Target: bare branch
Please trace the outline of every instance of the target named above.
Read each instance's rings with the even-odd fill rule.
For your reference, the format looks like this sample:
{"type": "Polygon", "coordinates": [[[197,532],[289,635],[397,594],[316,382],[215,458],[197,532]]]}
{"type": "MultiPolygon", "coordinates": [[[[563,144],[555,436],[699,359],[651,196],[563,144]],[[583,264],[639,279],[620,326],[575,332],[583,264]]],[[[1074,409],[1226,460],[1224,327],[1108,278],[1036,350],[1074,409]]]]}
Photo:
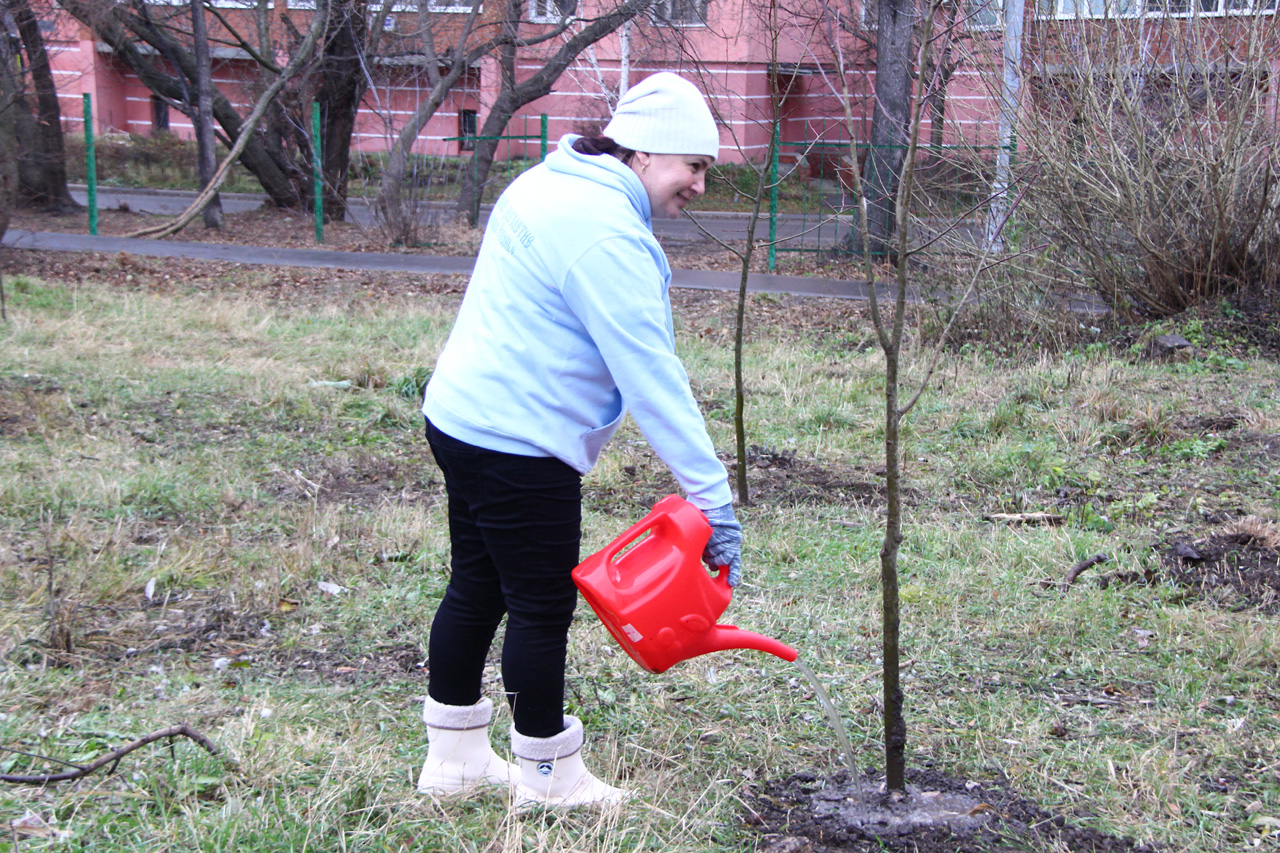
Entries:
{"type": "MultiPolygon", "coordinates": [[[[190,739],[214,756],[220,756],[222,751],[207,737],[186,724],[179,724],[146,735],[130,743],[106,753],[84,766],[69,765],[77,768],[59,773],[26,775],[20,774],[0,774],[0,782],[29,785],[44,785],[83,778],[107,765],[113,765],[126,755],[141,747],[159,740],[181,736],[190,739]]],[[[69,764],[60,760],[58,763],[69,764]]]]}
{"type": "Polygon", "coordinates": [[[291,77],[295,75],[310,56],[323,28],[328,0],[317,0],[315,12],[305,40],[287,66],[260,97],[251,114],[242,125],[235,143],[214,174],[208,185],[199,193],[188,209],[171,222],[163,225],[140,229],[127,235],[131,238],[144,237],[166,237],[178,232],[194,219],[219,189],[231,167],[244,149],[267,108],[291,77]]]}

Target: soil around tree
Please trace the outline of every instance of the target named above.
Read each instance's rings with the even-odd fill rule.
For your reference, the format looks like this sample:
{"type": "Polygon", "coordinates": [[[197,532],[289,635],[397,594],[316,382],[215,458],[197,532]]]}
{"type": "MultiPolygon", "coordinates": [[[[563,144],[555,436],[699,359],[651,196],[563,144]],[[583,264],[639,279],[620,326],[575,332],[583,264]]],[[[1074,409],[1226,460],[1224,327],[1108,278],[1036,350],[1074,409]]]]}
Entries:
{"type": "Polygon", "coordinates": [[[870,772],[854,781],[845,770],[825,778],[811,773],[798,773],[784,779],[755,785],[746,799],[746,823],[757,831],[756,850],[760,853],[879,853],[883,851],[911,851],[915,853],[978,853],[982,851],[1051,851],[1077,853],[1154,853],[1154,848],[1077,824],[1066,814],[1051,814],[1012,790],[1001,779],[958,779],[930,767],[908,771],[908,789],[905,795],[884,791],[882,785],[870,772]]]}

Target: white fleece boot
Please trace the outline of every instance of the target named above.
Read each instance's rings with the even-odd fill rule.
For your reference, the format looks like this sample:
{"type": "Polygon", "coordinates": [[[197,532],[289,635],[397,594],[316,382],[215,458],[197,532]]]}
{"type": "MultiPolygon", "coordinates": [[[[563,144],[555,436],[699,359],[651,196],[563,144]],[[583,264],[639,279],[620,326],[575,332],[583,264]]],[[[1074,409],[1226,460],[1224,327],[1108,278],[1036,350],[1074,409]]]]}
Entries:
{"type": "Polygon", "coordinates": [[[521,735],[512,727],[511,733],[512,749],[519,761],[520,781],[516,789],[516,805],[519,810],[539,805],[570,807],[582,805],[616,806],[630,796],[628,792],[605,784],[587,770],[582,759],[583,729],[581,721],[567,714],[563,718],[565,730],[551,738],[537,738],[521,735]]]}
{"type": "Polygon", "coordinates": [[[425,794],[447,795],[482,785],[510,787],[518,781],[520,772],[517,765],[505,761],[493,751],[488,738],[488,727],[493,715],[493,702],[485,697],[473,706],[452,706],[439,703],[427,696],[422,715],[428,731],[429,749],[417,784],[418,792],[425,794]]]}

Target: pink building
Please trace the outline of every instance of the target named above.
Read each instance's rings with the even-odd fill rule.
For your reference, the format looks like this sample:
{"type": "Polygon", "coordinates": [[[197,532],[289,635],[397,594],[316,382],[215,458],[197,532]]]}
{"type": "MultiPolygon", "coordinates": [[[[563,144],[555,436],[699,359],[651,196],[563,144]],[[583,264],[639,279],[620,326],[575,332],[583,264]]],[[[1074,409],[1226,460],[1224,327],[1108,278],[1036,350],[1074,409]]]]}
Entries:
{"type": "MultiPolygon", "coordinates": [[[[849,140],[840,94],[844,88],[851,97],[854,139],[868,138],[874,80],[874,31],[843,35],[839,50],[849,70],[840,84],[828,22],[778,10],[772,24],[758,0],[658,0],[655,8],[584,52],[562,75],[551,94],[526,106],[509,124],[507,134],[537,136],[542,114],[547,116],[549,138],[601,128],[621,90],[658,70],[672,70],[696,78],[722,121],[723,161],[761,160],[768,150],[770,113],[775,99],[779,102],[784,159],[794,158],[808,141],[829,143],[810,152],[811,163],[840,156],[837,144],[849,140]]],[[[169,111],[89,29],[55,7],[43,23],[70,133],[82,131],[82,93],[92,93],[96,133],[151,133],[163,127],[182,136],[192,133],[188,118],[169,111]]],[[[425,93],[419,33],[429,25],[446,40],[471,13],[470,0],[396,0],[380,31],[379,57],[369,64],[370,82],[352,144],[361,151],[385,151],[425,93]]],[[[938,129],[925,122],[926,137],[940,142],[994,143],[1001,33],[998,0],[970,7],[935,44],[938,66],[926,70],[928,79],[939,69],[946,77],[945,98],[925,115],[945,116],[938,129]]],[[[1244,11],[1274,17],[1276,0],[1201,0],[1195,9],[1183,0],[1083,0],[1033,0],[1028,4],[1025,71],[1029,78],[1044,77],[1050,65],[1072,62],[1045,50],[1051,34],[1101,18],[1154,17],[1165,26],[1193,16],[1228,20],[1244,11]]],[[[463,155],[500,87],[497,61],[486,57],[465,75],[418,137],[415,153],[463,155]]],[[[214,39],[224,36],[215,51],[215,82],[243,114],[247,112],[260,71],[246,50],[225,37],[227,31],[211,18],[214,39]]],[[[613,0],[529,0],[527,32],[549,31],[565,12],[590,17],[613,0]]],[[[271,32],[283,32],[285,15],[303,29],[315,0],[270,0],[271,32]]],[[[250,31],[256,0],[213,0],[214,9],[250,31]]],[[[518,59],[518,73],[533,73],[541,53],[559,46],[554,39],[542,47],[525,48],[518,59]]],[[[538,157],[537,139],[501,145],[498,157],[538,157]]],[[[150,4],[156,16],[184,15],[184,3],[150,4]]],[[[496,4],[480,14],[493,18],[496,4]]]]}

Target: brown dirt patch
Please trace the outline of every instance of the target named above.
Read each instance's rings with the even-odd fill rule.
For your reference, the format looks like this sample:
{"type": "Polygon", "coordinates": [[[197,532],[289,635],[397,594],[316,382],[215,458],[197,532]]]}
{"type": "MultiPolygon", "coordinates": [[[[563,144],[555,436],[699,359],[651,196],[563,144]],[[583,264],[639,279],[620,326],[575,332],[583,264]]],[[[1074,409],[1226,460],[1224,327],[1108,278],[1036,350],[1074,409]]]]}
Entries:
{"type": "Polygon", "coordinates": [[[442,492],[442,484],[432,474],[436,469],[423,458],[412,456],[400,458],[382,453],[362,453],[349,456],[318,457],[292,471],[278,473],[265,487],[287,501],[315,502],[319,505],[339,504],[365,508],[389,504],[417,504],[434,502],[442,492]]]}
{"type": "Polygon", "coordinates": [[[1201,539],[1178,539],[1157,547],[1162,569],[1167,579],[1195,597],[1232,611],[1251,609],[1271,615],[1280,613],[1280,526],[1254,519],[1238,522],[1230,528],[1201,539]]]}
{"type": "Polygon", "coordinates": [[[304,611],[307,602],[291,598],[238,600],[227,593],[196,590],[171,589],[158,591],[154,598],[91,608],[63,607],[67,621],[57,642],[29,641],[11,650],[5,658],[16,665],[45,664],[96,671],[106,663],[115,674],[132,666],[144,668],[171,654],[194,654],[209,667],[209,674],[231,682],[243,676],[283,675],[349,683],[380,681],[390,677],[425,676],[426,649],[418,642],[392,641],[359,651],[348,648],[344,639],[327,632],[317,636],[323,646],[311,648],[300,644],[281,645],[277,633],[304,611]]]}
{"type": "MultiPolygon", "coordinates": [[[[797,456],[795,450],[776,450],[753,445],[748,448],[747,458],[751,469],[748,476],[752,503],[774,506],[822,506],[831,505],[864,507],[883,504],[886,499],[884,483],[866,470],[797,456]]],[[[737,467],[736,460],[725,459],[732,479],[737,467]]]]}
{"type": "Polygon", "coordinates": [[[976,780],[956,779],[931,768],[908,773],[910,803],[879,792],[868,798],[869,777],[852,784],[846,771],[824,778],[807,772],[754,786],[747,799],[746,822],[761,834],[756,847],[760,853],[878,853],[885,850],[919,853],[977,853],[981,851],[1070,851],[1074,853],[1102,853],[1106,851],[1151,851],[1133,841],[1075,825],[1063,814],[1050,814],[1006,786],[1002,779],[976,780]],[[938,804],[932,823],[921,819],[907,832],[888,821],[912,804],[919,805],[931,802],[938,804]],[[963,814],[954,814],[961,806],[969,806],[963,814]],[[884,819],[874,820],[878,811],[884,819]]]}
{"type": "Polygon", "coordinates": [[[70,414],[65,397],[65,389],[53,382],[41,376],[25,376],[21,377],[0,378],[0,438],[19,439],[39,431],[41,423],[66,421],[70,414]]]}

